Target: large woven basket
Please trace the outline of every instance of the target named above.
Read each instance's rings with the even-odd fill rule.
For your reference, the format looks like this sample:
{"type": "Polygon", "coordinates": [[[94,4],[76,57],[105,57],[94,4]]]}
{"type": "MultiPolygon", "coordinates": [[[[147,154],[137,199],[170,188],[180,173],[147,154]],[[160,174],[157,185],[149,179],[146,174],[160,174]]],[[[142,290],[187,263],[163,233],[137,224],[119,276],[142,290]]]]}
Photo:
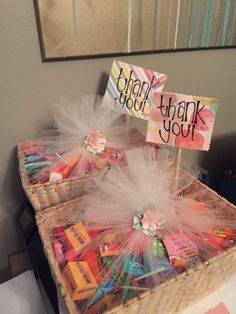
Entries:
{"type": "MultiPolygon", "coordinates": [[[[195,302],[210,293],[218,287],[236,271],[236,246],[226,250],[221,254],[199,265],[194,269],[190,269],[161,285],[147,292],[143,293],[137,298],[132,299],[125,305],[118,305],[105,313],[121,313],[125,314],[128,312],[138,314],[144,313],[169,314],[174,314],[195,302]]],[[[70,201],[38,213],[37,212],[36,219],[39,231],[43,244],[45,252],[49,262],[54,279],[57,284],[64,299],[69,313],[74,314],[78,314],[79,310],[71,299],[67,291],[51,246],[50,235],[52,229],[56,226],[71,222],[76,209],[80,208],[83,212],[83,205],[81,199],[75,199],[70,201]]],[[[206,201],[210,199],[214,201],[215,206],[221,206],[221,214],[230,218],[236,216],[236,207],[230,203],[213,191],[198,181],[196,181],[184,191],[185,196],[196,191],[203,193],[197,193],[199,201],[206,201]]]]}

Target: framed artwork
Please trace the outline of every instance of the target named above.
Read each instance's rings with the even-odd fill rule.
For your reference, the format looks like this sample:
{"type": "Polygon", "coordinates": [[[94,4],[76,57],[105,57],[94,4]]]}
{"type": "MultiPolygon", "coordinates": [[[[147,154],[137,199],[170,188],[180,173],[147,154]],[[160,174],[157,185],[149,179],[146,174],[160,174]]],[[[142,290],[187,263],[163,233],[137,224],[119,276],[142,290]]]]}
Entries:
{"type": "Polygon", "coordinates": [[[136,54],[202,49],[229,48],[236,47],[236,0],[34,0],[35,10],[40,42],[41,52],[43,61],[54,61],[70,59],[92,58],[136,54]]]}

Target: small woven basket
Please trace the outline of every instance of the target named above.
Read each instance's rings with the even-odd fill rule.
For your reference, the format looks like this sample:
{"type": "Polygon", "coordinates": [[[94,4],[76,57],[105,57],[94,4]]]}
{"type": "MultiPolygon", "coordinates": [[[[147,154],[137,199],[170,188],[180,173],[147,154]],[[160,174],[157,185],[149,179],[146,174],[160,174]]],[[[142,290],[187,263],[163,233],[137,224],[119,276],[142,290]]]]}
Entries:
{"type": "MultiPolygon", "coordinates": [[[[28,198],[35,210],[37,212],[53,206],[80,196],[90,190],[93,186],[93,180],[92,178],[100,174],[99,170],[93,172],[93,174],[84,175],[83,177],[76,177],[49,182],[37,184],[31,184],[28,177],[25,166],[25,157],[22,148],[23,143],[19,143],[17,149],[19,165],[19,171],[22,183],[23,188],[28,198]]],[[[149,145],[146,144],[144,136],[136,129],[132,129],[132,133],[138,137],[139,141],[139,145],[137,142],[137,147],[149,145]]]]}
{"type": "MultiPolygon", "coordinates": [[[[236,271],[236,246],[226,250],[221,254],[205,262],[200,264],[194,269],[190,269],[158,286],[155,288],[143,293],[138,297],[131,299],[126,305],[118,305],[106,312],[107,313],[138,314],[138,313],[173,314],[185,308],[210,293],[218,287],[236,271]]],[[[55,282],[59,287],[69,313],[74,314],[80,313],[77,307],[70,297],[63,280],[56,260],[53,252],[50,234],[53,228],[72,221],[76,209],[80,208],[83,213],[83,205],[81,199],[75,199],[70,201],[48,209],[43,212],[36,213],[36,219],[39,231],[43,244],[46,256],[47,256],[55,282]]],[[[191,193],[198,191],[196,200],[201,201],[213,200],[216,205],[221,208],[221,214],[226,217],[235,217],[236,213],[236,207],[227,201],[209,188],[198,181],[196,181],[183,192],[185,196],[191,193]]]]}
{"type": "Polygon", "coordinates": [[[82,195],[88,191],[93,187],[93,177],[98,175],[98,171],[91,175],[84,175],[84,177],[74,177],[66,179],[61,179],[61,180],[43,183],[37,184],[32,184],[30,183],[27,175],[24,161],[25,157],[21,146],[25,143],[20,143],[17,148],[19,165],[19,171],[22,183],[23,188],[29,200],[34,208],[36,212],[40,211],[58,204],[72,199],[82,195]]]}

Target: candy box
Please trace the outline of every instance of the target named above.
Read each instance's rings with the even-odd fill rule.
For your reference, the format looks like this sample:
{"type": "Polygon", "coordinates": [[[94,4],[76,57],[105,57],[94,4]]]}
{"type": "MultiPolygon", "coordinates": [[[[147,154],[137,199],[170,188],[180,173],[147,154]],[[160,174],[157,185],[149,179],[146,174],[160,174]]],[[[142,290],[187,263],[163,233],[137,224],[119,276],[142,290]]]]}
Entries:
{"type": "Polygon", "coordinates": [[[164,241],[164,243],[167,249],[169,256],[171,266],[183,266],[189,262],[198,262],[198,249],[196,245],[188,238],[184,235],[178,235],[174,234],[172,235],[167,237],[164,241]]]}
{"type": "Polygon", "coordinates": [[[77,255],[83,248],[84,247],[90,243],[90,238],[83,224],[82,223],[78,223],[78,224],[72,226],[64,230],[65,233],[74,250],[77,255]]]}
{"type": "Polygon", "coordinates": [[[75,301],[86,299],[90,297],[96,290],[98,286],[95,278],[94,277],[92,272],[87,262],[69,262],[65,267],[62,273],[62,276],[64,279],[70,295],[71,299],[75,301]]]}
{"type": "MultiPolygon", "coordinates": [[[[134,298],[129,300],[124,307],[118,297],[116,304],[107,301],[109,294],[109,284],[107,287],[108,294],[102,295],[99,302],[104,305],[100,307],[98,303],[94,304],[88,309],[88,313],[97,313],[103,309],[108,313],[155,313],[159,314],[168,313],[175,313],[181,310],[200,299],[209,294],[217,288],[236,271],[236,247],[234,246],[229,248],[223,249],[214,257],[202,262],[196,263],[195,267],[189,269],[178,274],[169,276],[170,269],[163,263],[162,268],[166,267],[167,275],[167,280],[155,287],[144,292],[142,291],[134,298]]],[[[77,302],[83,302],[83,300],[73,301],[74,297],[64,280],[58,261],[56,260],[51,241],[51,232],[57,226],[62,226],[73,220],[74,214],[76,209],[81,208],[81,217],[83,213],[83,204],[81,199],[76,199],[69,202],[56,206],[52,207],[41,213],[37,213],[36,218],[39,231],[44,247],[55,281],[58,285],[63,296],[69,313],[74,314],[79,314],[81,309],[77,302]]],[[[206,202],[210,199],[213,200],[220,211],[222,217],[235,218],[236,213],[235,206],[231,204],[204,185],[198,181],[194,181],[191,185],[185,189],[183,194],[186,196],[197,191],[196,198],[199,202],[206,202]]],[[[196,252],[194,246],[191,247],[191,243],[184,243],[182,238],[182,248],[188,247],[187,253],[184,251],[181,257],[188,260],[190,258],[195,256],[196,252]]],[[[134,280],[137,273],[140,275],[142,271],[142,260],[137,260],[135,265],[127,265],[125,270],[132,270],[134,280]]],[[[165,257],[166,252],[160,243],[154,241],[153,246],[153,254],[165,257]]],[[[235,236],[235,231],[226,229],[224,230],[216,230],[216,236],[232,238],[235,236]]],[[[103,263],[111,263],[114,255],[101,257],[103,263]]],[[[218,237],[215,242],[219,244],[218,237]]],[[[96,237],[91,241],[96,241],[96,237]]],[[[93,279],[97,276],[93,274],[93,279]]],[[[81,294],[78,298],[83,298],[81,294]]],[[[95,255],[100,253],[97,251],[95,255]]]]}

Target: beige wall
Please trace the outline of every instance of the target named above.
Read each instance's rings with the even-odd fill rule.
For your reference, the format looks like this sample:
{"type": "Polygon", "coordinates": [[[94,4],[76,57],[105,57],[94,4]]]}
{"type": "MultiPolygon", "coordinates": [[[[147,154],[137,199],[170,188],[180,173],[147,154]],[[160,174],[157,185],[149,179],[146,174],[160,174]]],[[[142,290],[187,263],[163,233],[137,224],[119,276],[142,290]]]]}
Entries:
{"type": "MultiPolygon", "coordinates": [[[[67,96],[72,99],[76,99],[83,94],[100,92],[104,91],[104,72],[109,72],[112,62],[110,58],[105,59],[83,60],[52,63],[41,63],[38,39],[32,2],[28,0],[13,0],[9,1],[1,1],[0,8],[0,36],[1,40],[0,59],[0,148],[1,153],[0,164],[0,271],[7,268],[7,255],[20,248],[20,243],[13,222],[13,216],[21,204],[23,199],[16,163],[16,153],[15,148],[17,143],[36,136],[39,130],[51,125],[50,109],[59,96],[67,96]]],[[[165,90],[208,96],[217,96],[220,100],[220,105],[217,115],[214,136],[223,136],[232,134],[236,132],[235,121],[236,114],[235,105],[236,57],[235,50],[214,50],[216,51],[189,52],[170,54],[164,54],[124,57],[123,60],[138,65],[160,71],[170,76],[165,90]]],[[[190,152],[189,158],[196,161],[201,160],[198,152],[190,152]]]]}

